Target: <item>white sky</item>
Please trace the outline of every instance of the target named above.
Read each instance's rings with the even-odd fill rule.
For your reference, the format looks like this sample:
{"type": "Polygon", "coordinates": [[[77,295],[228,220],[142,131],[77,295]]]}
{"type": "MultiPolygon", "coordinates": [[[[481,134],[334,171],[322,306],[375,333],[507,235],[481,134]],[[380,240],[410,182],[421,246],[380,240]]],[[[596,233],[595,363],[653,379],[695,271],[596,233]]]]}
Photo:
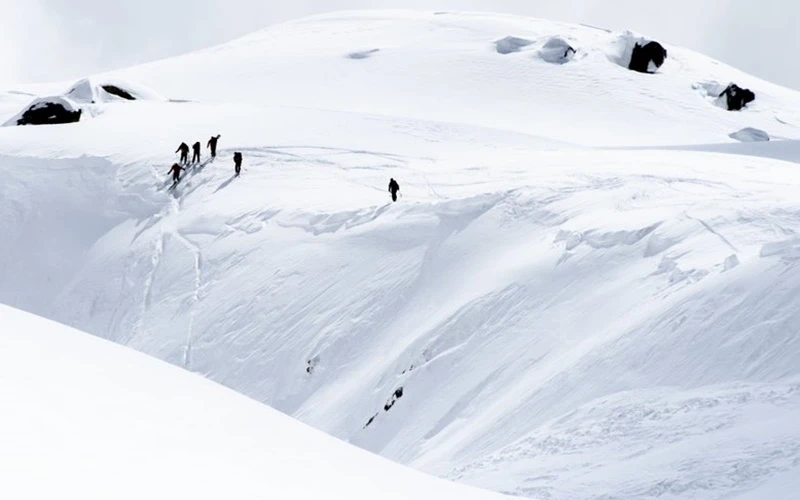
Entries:
{"type": "Polygon", "coordinates": [[[800,0],[346,0],[0,0],[0,82],[32,82],[76,79],[95,72],[131,65],[214,45],[288,19],[341,9],[410,8],[429,10],[477,10],[514,13],[571,22],[583,22],[615,29],[633,29],[670,44],[685,46],[719,59],[766,79],[800,90],[800,37],[797,26],[800,15],[800,0]]]}

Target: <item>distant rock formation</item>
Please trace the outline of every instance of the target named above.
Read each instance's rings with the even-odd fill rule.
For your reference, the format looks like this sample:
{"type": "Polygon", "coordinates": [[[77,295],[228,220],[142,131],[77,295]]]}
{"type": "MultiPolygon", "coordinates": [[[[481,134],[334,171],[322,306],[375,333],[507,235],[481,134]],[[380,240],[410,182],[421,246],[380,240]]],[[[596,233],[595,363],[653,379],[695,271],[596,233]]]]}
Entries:
{"type": "Polygon", "coordinates": [[[320,357],[319,356],[315,356],[308,360],[307,361],[307,366],[306,371],[309,375],[313,374],[316,368],[320,361],[320,357]]]}
{"type": "Polygon", "coordinates": [[[560,37],[551,37],[542,47],[539,52],[540,57],[547,62],[557,64],[563,64],[569,62],[574,56],[576,51],[567,41],[560,37]]]}
{"type": "Polygon", "coordinates": [[[98,115],[104,103],[141,100],[156,101],[166,101],[166,99],[154,91],[142,85],[122,80],[109,80],[105,78],[85,78],[75,83],[64,95],[40,97],[34,100],[15,116],[3,124],[3,126],[58,124],[72,123],[98,115]]]}
{"type": "Polygon", "coordinates": [[[403,397],[404,392],[403,387],[399,387],[399,388],[395,390],[391,397],[384,406],[384,411],[389,411],[393,407],[397,400],[403,397]]]}
{"type": "Polygon", "coordinates": [[[755,93],[748,89],[745,89],[740,87],[734,83],[732,83],[718,96],[722,99],[723,95],[726,99],[727,109],[731,111],[738,111],[744,108],[749,103],[755,100],[755,93]]]}
{"type": "Polygon", "coordinates": [[[102,85],[102,89],[106,92],[110,94],[114,95],[126,100],[136,100],[136,98],[127,91],[117,86],[113,85],[102,85]]]}
{"type": "Polygon", "coordinates": [[[73,123],[81,120],[82,110],[66,99],[59,97],[50,97],[48,98],[40,98],[31,103],[26,109],[6,123],[6,125],[40,125],[73,123]]]}
{"type": "Polygon", "coordinates": [[[166,100],[153,90],[137,83],[116,79],[111,80],[99,77],[83,78],[75,83],[64,96],[79,104],[99,104],[118,101],[149,100],[161,101],[166,100]]]}
{"type": "Polygon", "coordinates": [[[653,73],[662,66],[667,57],[667,51],[659,42],[651,41],[643,45],[636,43],[633,49],[628,67],[631,70],[643,73],[653,73]]]}

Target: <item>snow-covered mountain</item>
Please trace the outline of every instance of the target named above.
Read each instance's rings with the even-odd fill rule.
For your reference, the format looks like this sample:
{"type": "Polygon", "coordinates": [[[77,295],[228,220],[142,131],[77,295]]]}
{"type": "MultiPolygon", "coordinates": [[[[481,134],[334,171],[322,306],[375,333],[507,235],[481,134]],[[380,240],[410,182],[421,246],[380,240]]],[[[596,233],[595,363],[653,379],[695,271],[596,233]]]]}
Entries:
{"type": "Polygon", "coordinates": [[[77,498],[87,499],[254,498],[332,499],[429,498],[499,499],[503,496],[449,483],[405,468],[345,444],[218,385],[141,354],[5,306],[0,306],[0,435],[1,497],[18,499],[77,498]]]}
{"type": "MultiPolygon", "coordinates": [[[[654,75],[631,72],[624,62],[639,35],[498,14],[379,12],[333,14],[286,23],[219,47],[90,79],[147,91],[160,98],[76,103],[87,110],[78,124],[0,128],[0,301],[119,342],[210,378],[349,442],[427,472],[504,492],[539,498],[779,498],[791,492],[800,468],[800,339],[800,197],[800,95],[664,41],[670,57],[654,75]],[[173,192],[166,177],[179,142],[205,141],[221,133],[219,158],[192,168],[173,192]],[[727,111],[716,96],[730,81],[755,91],[757,99],[740,112],[727,111]],[[545,45],[556,36],[576,49],[569,62],[554,64],[545,45]],[[390,176],[400,181],[402,199],[393,205],[386,191],[390,176]],[[245,154],[243,177],[233,178],[232,152],[245,154]],[[771,142],[742,143],[759,135],[746,129],[763,131],[771,142]]],[[[65,96],[76,82],[20,87],[0,93],[0,123],[14,116],[36,96],[65,96]]]]}

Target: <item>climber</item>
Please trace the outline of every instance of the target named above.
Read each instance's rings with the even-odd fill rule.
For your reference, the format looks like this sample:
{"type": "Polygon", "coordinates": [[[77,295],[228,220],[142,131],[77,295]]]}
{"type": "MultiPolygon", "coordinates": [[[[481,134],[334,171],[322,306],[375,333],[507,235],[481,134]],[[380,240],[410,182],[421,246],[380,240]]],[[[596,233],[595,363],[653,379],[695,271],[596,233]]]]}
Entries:
{"type": "Polygon", "coordinates": [[[194,143],[192,147],[193,152],[192,163],[200,163],[200,158],[201,144],[198,140],[198,142],[194,143]]]}
{"type": "Polygon", "coordinates": [[[239,152],[235,152],[233,157],[235,165],[235,174],[237,177],[240,175],[242,160],[242,154],[239,152]]]}
{"type": "Polygon", "coordinates": [[[397,193],[399,192],[400,188],[399,183],[398,185],[397,181],[392,178],[391,178],[389,183],[388,190],[391,194],[393,203],[397,201],[397,193]]]}
{"type": "Polygon", "coordinates": [[[219,135],[215,135],[217,136],[212,136],[209,140],[207,144],[207,148],[210,148],[211,151],[211,155],[212,159],[216,157],[217,142],[221,136],[219,135]]]}
{"type": "Polygon", "coordinates": [[[169,172],[170,173],[172,174],[173,178],[173,183],[170,189],[175,188],[176,184],[177,185],[180,180],[180,172],[186,170],[177,163],[174,163],[169,172]]]}
{"type": "Polygon", "coordinates": [[[176,153],[180,152],[181,156],[180,157],[180,161],[183,165],[188,163],[188,157],[189,147],[185,142],[181,143],[181,144],[176,151],[176,153]]]}

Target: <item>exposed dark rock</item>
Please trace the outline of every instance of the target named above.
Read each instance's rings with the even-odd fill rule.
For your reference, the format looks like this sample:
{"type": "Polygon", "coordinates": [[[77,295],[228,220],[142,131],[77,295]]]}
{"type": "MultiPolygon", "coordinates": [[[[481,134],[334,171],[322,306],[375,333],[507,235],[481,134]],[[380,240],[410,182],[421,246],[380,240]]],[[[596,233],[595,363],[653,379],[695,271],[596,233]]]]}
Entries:
{"type": "MultiPolygon", "coordinates": [[[[388,412],[395,404],[398,399],[402,398],[404,391],[403,387],[399,387],[399,388],[395,390],[390,398],[384,406],[384,411],[388,412]]],[[[364,427],[365,428],[371,425],[379,414],[377,413],[369,418],[364,427]]]]}
{"type": "Polygon", "coordinates": [[[376,414],[369,418],[367,422],[364,427],[365,428],[371,425],[377,416],[378,415],[376,412],[376,414]]]}
{"type": "Polygon", "coordinates": [[[57,102],[39,102],[29,107],[17,120],[17,125],[32,125],[61,124],[72,123],[80,121],[82,110],[78,110],[68,109],[64,104],[57,102]]]}
{"type": "Polygon", "coordinates": [[[308,374],[313,374],[316,368],[320,361],[320,357],[319,356],[315,356],[308,360],[307,361],[307,366],[306,370],[308,374]]]}
{"type": "Polygon", "coordinates": [[[643,73],[652,73],[662,66],[667,57],[667,51],[660,43],[651,41],[643,45],[636,43],[633,49],[630,62],[628,68],[631,70],[643,73]]]}
{"type": "Polygon", "coordinates": [[[125,90],[113,85],[103,85],[102,89],[108,93],[127,100],[136,100],[135,97],[125,90]]]}
{"type": "Polygon", "coordinates": [[[389,401],[384,405],[384,411],[389,411],[393,407],[397,400],[403,396],[403,387],[399,387],[401,388],[396,389],[393,394],[389,401]]]}
{"type": "Polygon", "coordinates": [[[744,89],[733,83],[731,83],[719,96],[721,99],[724,95],[726,98],[727,109],[733,111],[738,111],[744,108],[749,103],[755,100],[755,93],[748,89],[744,89]]]}

